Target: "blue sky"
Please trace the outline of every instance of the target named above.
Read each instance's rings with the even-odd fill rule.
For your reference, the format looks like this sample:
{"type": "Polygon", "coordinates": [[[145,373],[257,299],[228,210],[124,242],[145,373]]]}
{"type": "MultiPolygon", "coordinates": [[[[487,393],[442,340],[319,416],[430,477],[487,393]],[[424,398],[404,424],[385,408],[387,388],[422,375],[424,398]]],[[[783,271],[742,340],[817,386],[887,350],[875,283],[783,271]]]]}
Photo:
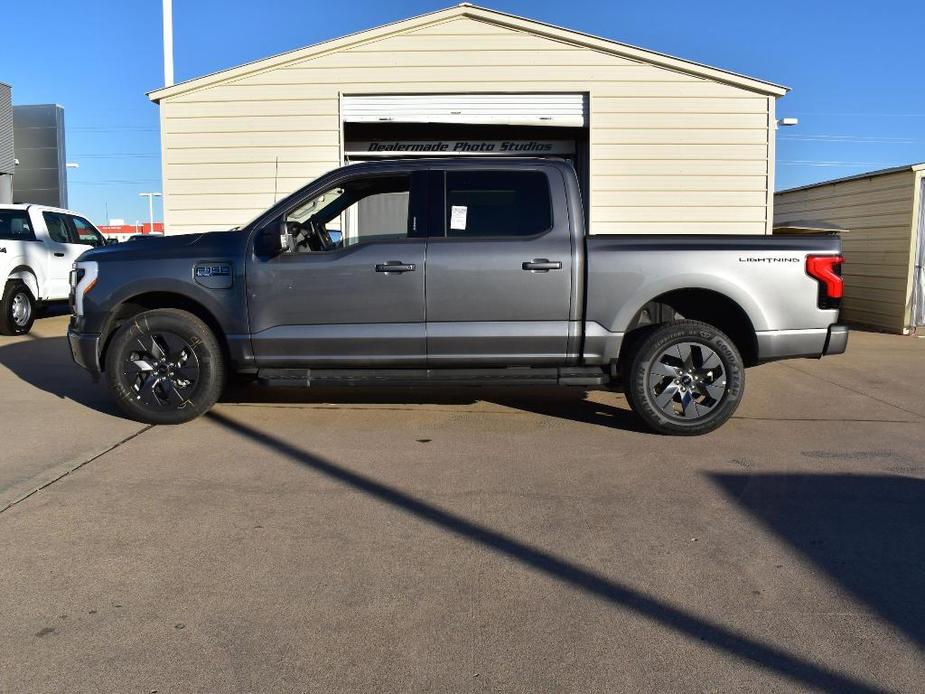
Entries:
{"type": "MultiPolygon", "coordinates": [[[[778,102],[778,115],[800,117],[800,126],[779,131],[777,189],[896,165],[925,161],[925,91],[922,87],[925,3],[909,0],[862,2],[858,0],[761,3],[721,1],[663,0],[657,3],[543,0],[486,2],[487,6],[652,49],[787,85],[794,90],[778,102]]],[[[70,206],[101,222],[108,216],[146,220],[147,204],[137,192],[160,189],[158,111],[144,93],[163,84],[159,0],[40,0],[4,6],[4,48],[0,56],[0,80],[12,84],[14,103],[58,103],[65,107],[68,159],[81,165],[69,173],[70,206]]],[[[341,35],[447,6],[448,2],[354,0],[340,4],[290,0],[174,0],[176,80],[187,79],[341,35]]]]}

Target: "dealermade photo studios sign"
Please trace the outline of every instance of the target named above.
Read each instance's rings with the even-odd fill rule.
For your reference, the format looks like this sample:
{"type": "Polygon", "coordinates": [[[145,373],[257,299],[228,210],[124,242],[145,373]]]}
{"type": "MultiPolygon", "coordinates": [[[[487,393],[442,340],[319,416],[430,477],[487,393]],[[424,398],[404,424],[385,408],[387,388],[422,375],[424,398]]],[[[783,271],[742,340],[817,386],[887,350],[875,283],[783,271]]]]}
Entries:
{"type": "Polygon", "coordinates": [[[391,156],[404,154],[413,155],[448,156],[452,155],[507,156],[569,155],[575,153],[575,141],[565,140],[448,140],[387,140],[346,142],[345,153],[347,157],[391,156]]]}

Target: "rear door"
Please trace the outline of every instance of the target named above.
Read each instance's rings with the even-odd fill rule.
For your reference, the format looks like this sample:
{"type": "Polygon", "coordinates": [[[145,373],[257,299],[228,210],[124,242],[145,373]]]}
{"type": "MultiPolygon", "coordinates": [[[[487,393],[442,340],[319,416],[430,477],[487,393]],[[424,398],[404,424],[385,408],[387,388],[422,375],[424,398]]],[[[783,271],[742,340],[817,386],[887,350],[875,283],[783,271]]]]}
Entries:
{"type": "Polygon", "coordinates": [[[436,367],[458,365],[498,366],[522,364],[560,364],[566,361],[573,290],[572,266],[574,255],[564,178],[558,168],[539,165],[535,167],[468,169],[455,167],[440,173],[442,194],[442,228],[428,241],[426,296],[428,365],[436,367]]]}

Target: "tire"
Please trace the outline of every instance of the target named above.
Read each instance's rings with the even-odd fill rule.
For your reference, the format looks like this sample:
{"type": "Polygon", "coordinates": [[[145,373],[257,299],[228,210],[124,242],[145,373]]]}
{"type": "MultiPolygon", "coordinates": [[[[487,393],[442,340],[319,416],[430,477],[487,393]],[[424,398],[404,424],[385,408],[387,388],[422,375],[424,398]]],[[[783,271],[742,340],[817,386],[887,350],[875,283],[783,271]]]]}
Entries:
{"type": "Polygon", "coordinates": [[[664,324],[655,329],[637,345],[631,359],[625,385],[627,400],[634,412],[652,429],[658,433],[670,435],[700,435],[715,430],[729,419],[737,408],[744,394],[744,365],[740,354],[730,338],[713,326],[699,321],[683,320],[664,324]]]}
{"type": "Polygon", "coordinates": [[[32,328],[36,315],[36,302],[31,291],[25,283],[19,280],[8,280],[5,286],[0,301],[0,335],[19,335],[28,333],[32,328]]]}
{"type": "Polygon", "coordinates": [[[133,419],[150,424],[178,424],[190,421],[205,413],[215,404],[224,387],[225,371],[223,355],[216,337],[205,323],[190,313],[175,309],[159,309],[140,313],[119,327],[108,347],[105,359],[105,372],[107,383],[120,409],[133,419]]]}

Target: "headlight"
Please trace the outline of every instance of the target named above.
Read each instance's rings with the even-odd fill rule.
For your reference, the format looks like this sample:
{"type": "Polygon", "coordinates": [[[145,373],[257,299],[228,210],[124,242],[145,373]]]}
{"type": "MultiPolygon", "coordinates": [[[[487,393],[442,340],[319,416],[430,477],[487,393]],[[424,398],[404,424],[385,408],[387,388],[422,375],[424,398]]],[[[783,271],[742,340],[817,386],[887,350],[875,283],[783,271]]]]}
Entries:
{"type": "Polygon", "coordinates": [[[70,307],[73,313],[78,316],[82,316],[84,311],[83,301],[85,296],[96,285],[98,270],[98,264],[94,261],[79,261],[74,263],[69,276],[70,291],[69,298],[70,307]]]}

